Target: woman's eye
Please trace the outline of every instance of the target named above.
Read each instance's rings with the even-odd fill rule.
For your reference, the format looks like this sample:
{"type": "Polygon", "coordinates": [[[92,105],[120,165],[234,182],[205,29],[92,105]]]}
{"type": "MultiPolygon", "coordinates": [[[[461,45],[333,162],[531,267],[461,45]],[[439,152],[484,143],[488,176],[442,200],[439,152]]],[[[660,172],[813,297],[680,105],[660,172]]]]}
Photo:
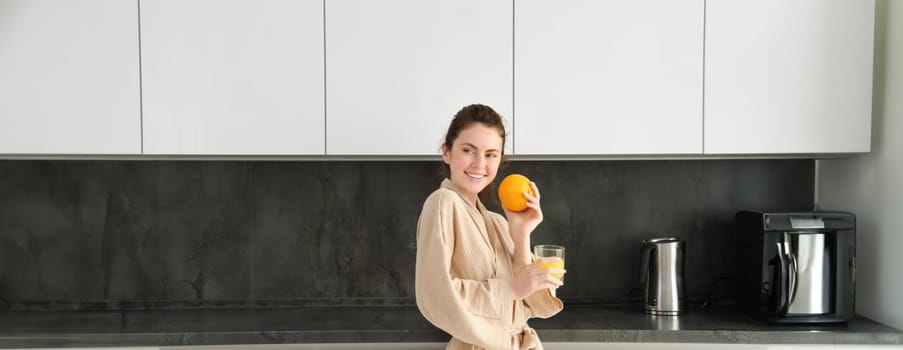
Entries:
{"type": "Polygon", "coordinates": [[[463,151],[464,153],[469,154],[475,153],[473,151],[473,150],[466,148],[464,148],[463,151]]]}
{"type": "Polygon", "coordinates": [[[487,157],[490,158],[497,158],[498,156],[498,154],[494,153],[491,153],[487,154],[487,157]]]}

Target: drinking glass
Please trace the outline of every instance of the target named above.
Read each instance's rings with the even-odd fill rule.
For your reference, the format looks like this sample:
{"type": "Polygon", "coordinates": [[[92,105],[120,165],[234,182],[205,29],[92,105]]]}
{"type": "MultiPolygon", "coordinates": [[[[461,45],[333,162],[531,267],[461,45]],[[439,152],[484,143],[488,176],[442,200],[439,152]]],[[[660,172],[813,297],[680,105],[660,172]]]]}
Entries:
{"type": "MultiPolygon", "coordinates": [[[[555,267],[564,269],[565,249],[563,246],[555,245],[536,245],[533,249],[534,256],[537,258],[552,257],[558,257],[560,260],[553,262],[542,264],[541,263],[540,268],[546,268],[555,267]]],[[[552,276],[563,281],[563,274],[553,273],[552,276]]]]}

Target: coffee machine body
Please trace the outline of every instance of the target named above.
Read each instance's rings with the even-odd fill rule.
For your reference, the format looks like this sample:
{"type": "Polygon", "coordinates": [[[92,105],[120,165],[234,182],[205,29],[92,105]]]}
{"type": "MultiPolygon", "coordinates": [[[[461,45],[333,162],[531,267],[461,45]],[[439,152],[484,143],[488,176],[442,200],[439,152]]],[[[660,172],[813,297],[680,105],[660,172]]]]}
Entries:
{"type": "Polygon", "coordinates": [[[738,308],[765,321],[776,323],[825,323],[850,321],[854,312],[855,288],[855,215],[843,212],[820,212],[766,213],[745,211],[736,214],[737,244],[736,297],[738,308]]]}

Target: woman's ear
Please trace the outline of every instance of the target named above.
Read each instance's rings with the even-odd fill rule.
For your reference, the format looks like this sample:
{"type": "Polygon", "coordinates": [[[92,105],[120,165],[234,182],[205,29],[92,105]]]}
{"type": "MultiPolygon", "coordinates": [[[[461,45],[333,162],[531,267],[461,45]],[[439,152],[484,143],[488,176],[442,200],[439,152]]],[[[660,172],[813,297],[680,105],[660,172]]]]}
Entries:
{"type": "Polygon", "coordinates": [[[443,160],[445,164],[450,164],[450,151],[444,143],[441,147],[442,154],[443,160]]]}

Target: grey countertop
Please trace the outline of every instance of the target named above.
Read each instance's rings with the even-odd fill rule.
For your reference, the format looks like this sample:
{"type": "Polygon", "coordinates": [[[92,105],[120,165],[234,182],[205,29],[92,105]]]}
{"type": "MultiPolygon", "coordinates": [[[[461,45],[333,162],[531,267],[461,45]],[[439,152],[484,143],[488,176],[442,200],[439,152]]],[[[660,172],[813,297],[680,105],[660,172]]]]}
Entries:
{"type": "MultiPolygon", "coordinates": [[[[363,307],[359,305],[286,308],[128,311],[92,312],[0,312],[0,347],[155,346],[185,345],[368,342],[446,342],[450,337],[429,324],[413,306],[363,307]]],[[[635,306],[622,305],[606,306],[570,306],[551,319],[534,319],[530,321],[544,342],[680,342],[684,343],[815,344],[903,344],[903,332],[858,316],[847,324],[819,325],[767,325],[729,308],[694,310],[678,318],[654,317],[641,314],[635,306]]]]}

